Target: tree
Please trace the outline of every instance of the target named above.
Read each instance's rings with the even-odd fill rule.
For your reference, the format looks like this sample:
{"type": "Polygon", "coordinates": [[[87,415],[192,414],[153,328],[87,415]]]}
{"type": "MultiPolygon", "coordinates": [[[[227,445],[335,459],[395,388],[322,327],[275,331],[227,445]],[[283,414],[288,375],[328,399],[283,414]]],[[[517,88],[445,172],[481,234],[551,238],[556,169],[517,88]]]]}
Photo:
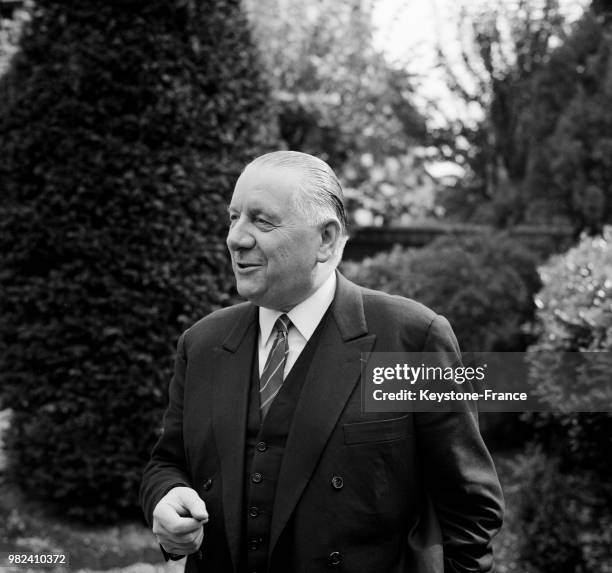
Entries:
{"type": "Polygon", "coordinates": [[[532,123],[526,121],[535,101],[531,96],[533,79],[550,58],[556,46],[566,37],[567,27],[557,0],[519,1],[511,3],[498,2],[469,10],[463,8],[459,14],[458,27],[463,43],[461,47],[462,70],[458,71],[440,47],[440,65],[445,69],[450,89],[456,97],[479,111],[479,117],[469,120],[463,118],[453,121],[436,135],[442,158],[456,162],[464,168],[465,176],[443,194],[442,202],[451,217],[506,226],[523,220],[526,207],[521,193],[527,165],[533,150],[532,141],[538,132],[550,130],[550,114],[532,114],[532,123]]]}
{"type": "Polygon", "coordinates": [[[612,203],[608,197],[612,182],[612,166],[609,159],[612,142],[609,136],[612,120],[607,103],[610,97],[610,52],[612,44],[608,12],[604,4],[596,2],[569,28],[556,0],[546,0],[536,3],[523,1],[505,7],[505,12],[489,8],[477,18],[472,17],[471,53],[467,48],[462,52],[475,88],[471,93],[451,74],[451,86],[465,101],[477,101],[483,112],[483,118],[473,126],[459,121],[443,134],[441,147],[447,157],[456,159],[466,168],[466,176],[443,196],[443,203],[451,214],[463,219],[491,222],[503,226],[521,222],[547,224],[563,223],[572,225],[577,235],[583,230],[598,234],[606,221],[612,220],[612,203]]]}
{"type": "Polygon", "coordinates": [[[550,168],[550,186],[553,194],[565,207],[570,214],[577,232],[585,230],[592,234],[601,233],[606,222],[612,222],[612,111],[609,104],[612,97],[612,29],[602,16],[591,10],[583,18],[572,37],[566,42],[573,53],[572,61],[575,65],[573,92],[558,116],[554,130],[543,142],[544,155],[550,168]]]}
{"type": "Polygon", "coordinates": [[[298,0],[249,0],[247,4],[274,89],[273,93],[279,109],[280,133],[288,148],[312,153],[328,161],[338,173],[347,192],[350,213],[363,206],[386,221],[396,219],[413,209],[417,198],[411,193],[427,179],[422,160],[413,151],[426,140],[425,120],[412,102],[415,89],[415,79],[404,71],[391,66],[373,45],[372,12],[374,2],[366,0],[349,0],[342,2],[327,0],[305,3],[298,0]]]}
{"type": "Polygon", "coordinates": [[[141,470],[155,438],[170,374],[174,343],[181,329],[203,315],[229,302],[232,286],[224,241],[227,201],[242,166],[274,141],[274,119],[247,25],[237,0],[211,0],[205,3],[174,0],[114,2],[41,0],[33,13],[8,76],[3,78],[0,108],[0,189],[0,249],[4,260],[0,274],[0,353],[4,404],[15,411],[7,440],[13,476],[30,494],[60,504],[68,514],[89,519],[109,519],[133,509],[141,470]]]}

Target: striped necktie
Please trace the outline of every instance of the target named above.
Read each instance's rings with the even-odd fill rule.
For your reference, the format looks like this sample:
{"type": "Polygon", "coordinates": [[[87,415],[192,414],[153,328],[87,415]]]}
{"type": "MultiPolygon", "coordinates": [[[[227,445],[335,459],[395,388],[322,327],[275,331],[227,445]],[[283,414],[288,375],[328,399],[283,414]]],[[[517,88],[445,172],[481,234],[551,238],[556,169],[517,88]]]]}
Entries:
{"type": "Polygon", "coordinates": [[[277,320],[274,327],[277,333],[260,378],[260,404],[262,420],[268,411],[274,398],[281,388],[283,381],[284,369],[289,351],[288,344],[288,330],[291,325],[291,321],[287,315],[283,314],[277,320]]]}

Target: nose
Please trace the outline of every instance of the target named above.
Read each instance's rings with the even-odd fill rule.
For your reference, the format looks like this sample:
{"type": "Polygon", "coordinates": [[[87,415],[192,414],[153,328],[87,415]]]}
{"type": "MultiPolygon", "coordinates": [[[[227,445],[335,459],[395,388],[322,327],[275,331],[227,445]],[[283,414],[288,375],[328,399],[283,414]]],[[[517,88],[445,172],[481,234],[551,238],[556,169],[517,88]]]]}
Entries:
{"type": "Polygon", "coordinates": [[[251,249],[255,244],[255,239],[248,229],[248,223],[241,216],[241,218],[233,222],[229,229],[228,234],[226,239],[226,243],[230,251],[234,251],[242,249],[251,249]]]}

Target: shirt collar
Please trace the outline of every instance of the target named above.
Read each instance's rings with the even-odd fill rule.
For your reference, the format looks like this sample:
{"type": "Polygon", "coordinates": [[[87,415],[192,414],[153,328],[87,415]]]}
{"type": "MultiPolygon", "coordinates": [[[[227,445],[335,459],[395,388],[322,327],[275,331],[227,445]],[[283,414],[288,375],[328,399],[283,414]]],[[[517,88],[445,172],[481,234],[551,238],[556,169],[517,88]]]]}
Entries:
{"type": "MultiPolygon", "coordinates": [[[[336,273],[332,272],[331,274],[315,292],[306,299],[291,309],[287,314],[293,324],[304,338],[308,341],[314,332],[318,325],[334,298],[336,286],[336,273]]],[[[271,334],[275,323],[278,317],[285,313],[264,307],[260,307],[259,312],[259,324],[262,342],[265,345],[271,334]]]]}

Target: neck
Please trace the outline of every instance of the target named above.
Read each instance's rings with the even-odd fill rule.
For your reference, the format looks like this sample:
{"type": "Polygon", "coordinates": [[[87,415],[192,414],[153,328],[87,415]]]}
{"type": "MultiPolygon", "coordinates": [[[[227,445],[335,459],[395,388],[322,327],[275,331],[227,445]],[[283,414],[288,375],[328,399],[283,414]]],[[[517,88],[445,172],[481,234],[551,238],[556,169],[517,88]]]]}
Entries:
{"type": "Polygon", "coordinates": [[[317,268],[313,274],[314,274],[313,286],[309,293],[300,300],[288,305],[275,309],[284,313],[288,313],[293,308],[314,294],[335,271],[335,267],[321,264],[317,268]]]}

